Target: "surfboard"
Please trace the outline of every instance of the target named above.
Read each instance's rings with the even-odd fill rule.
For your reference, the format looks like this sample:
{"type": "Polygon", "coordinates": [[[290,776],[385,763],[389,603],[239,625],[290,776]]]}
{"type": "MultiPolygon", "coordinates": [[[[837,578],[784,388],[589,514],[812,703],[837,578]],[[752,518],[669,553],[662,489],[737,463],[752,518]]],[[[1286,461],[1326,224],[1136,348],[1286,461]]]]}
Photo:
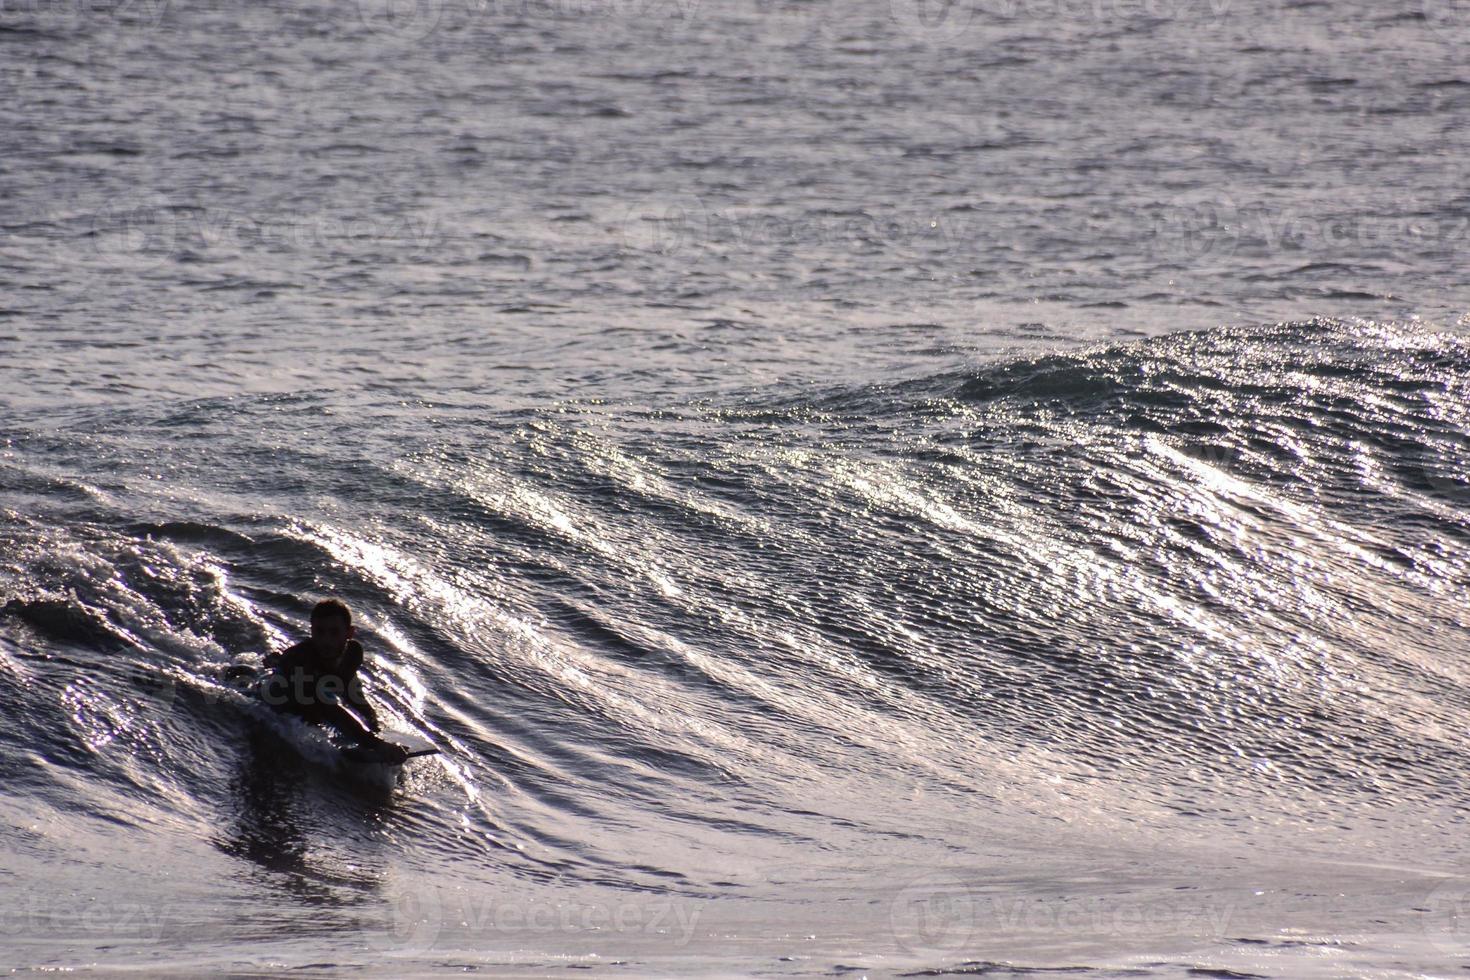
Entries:
{"type": "MultiPolygon", "coordinates": [[[[392,731],[378,733],[383,740],[399,746],[408,752],[404,760],[429,755],[439,754],[440,749],[428,740],[417,735],[392,731]]],[[[399,760],[386,757],[378,750],[363,746],[350,746],[340,750],[343,757],[354,762],[377,764],[398,764],[399,760]]]]}
{"type": "MultiPolygon", "coordinates": [[[[386,731],[378,733],[383,740],[402,747],[408,754],[402,759],[389,758],[379,750],[363,746],[338,747],[338,751],[343,759],[356,763],[380,765],[398,765],[406,760],[440,753],[440,749],[426,738],[412,733],[386,731]]],[[[226,683],[248,697],[259,699],[258,682],[265,672],[258,663],[259,656],[245,653],[223,669],[222,678],[226,683]]]]}

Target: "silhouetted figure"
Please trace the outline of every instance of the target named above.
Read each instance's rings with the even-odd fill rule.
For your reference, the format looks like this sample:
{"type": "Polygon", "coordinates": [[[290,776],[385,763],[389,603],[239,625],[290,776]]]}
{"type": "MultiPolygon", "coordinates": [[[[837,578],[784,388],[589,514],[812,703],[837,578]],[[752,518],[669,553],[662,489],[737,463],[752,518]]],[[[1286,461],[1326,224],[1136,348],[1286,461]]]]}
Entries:
{"type": "Polygon", "coordinates": [[[381,729],[376,712],[367,700],[358,675],[365,656],[361,643],[353,639],[355,632],[347,605],[338,599],[326,599],[315,605],[310,618],[311,638],[265,659],[268,673],[259,686],[260,697],[273,708],[296,715],[309,723],[330,725],[350,741],[382,755],[385,762],[402,762],[408,751],[375,735],[381,729]]]}

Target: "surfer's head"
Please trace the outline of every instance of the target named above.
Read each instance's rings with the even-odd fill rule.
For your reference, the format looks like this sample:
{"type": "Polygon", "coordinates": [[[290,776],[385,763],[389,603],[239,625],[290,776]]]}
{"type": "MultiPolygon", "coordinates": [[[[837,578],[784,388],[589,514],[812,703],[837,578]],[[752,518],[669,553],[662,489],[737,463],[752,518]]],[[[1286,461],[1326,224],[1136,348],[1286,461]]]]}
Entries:
{"type": "Polygon", "coordinates": [[[320,653],[334,658],[340,656],[345,649],[347,642],[354,636],[350,610],[341,600],[333,598],[323,600],[314,607],[310,617],[311,635],[320,653]]]}

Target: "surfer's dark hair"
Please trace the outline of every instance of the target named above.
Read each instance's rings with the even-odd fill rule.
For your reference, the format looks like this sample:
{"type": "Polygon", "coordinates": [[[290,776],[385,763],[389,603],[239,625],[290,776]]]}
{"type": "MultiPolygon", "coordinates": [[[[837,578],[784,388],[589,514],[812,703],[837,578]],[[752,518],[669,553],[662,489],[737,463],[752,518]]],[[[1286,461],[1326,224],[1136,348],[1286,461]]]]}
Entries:
{"type": "Polygon", "coordinates": [[[309,620],[315,622],[331,617],[340,617],[349,628],[352,623],[351,613],[347,605],[339,599],[329,598],[318,602],[313,609],[309,620]]]}

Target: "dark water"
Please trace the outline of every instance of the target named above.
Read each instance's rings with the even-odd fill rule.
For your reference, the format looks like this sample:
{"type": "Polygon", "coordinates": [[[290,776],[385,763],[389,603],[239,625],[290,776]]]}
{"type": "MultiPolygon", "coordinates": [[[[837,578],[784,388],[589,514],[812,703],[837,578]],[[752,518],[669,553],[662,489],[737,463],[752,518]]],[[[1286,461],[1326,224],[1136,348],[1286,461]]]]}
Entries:
{"type": "Polygon", "coordinates": [[[1464,78],[1457,9],[1181,4],[458,4],[149,5],[21,4],[0,9],[5,126],[0,127],[0,693],[2,962],[23,970],[344,974],[828,975],[1063,967],[1078,975],[1414,975],[1455,968],[1464,958],[1467,578],[1470,347],[1463,336],[1464,78]],[[349,601],[370,654],[372,692],[393,722],[445,747],[389,788],[263,715],[220,681],[231,658],[292,643],[322,594],[349,601]]]}

